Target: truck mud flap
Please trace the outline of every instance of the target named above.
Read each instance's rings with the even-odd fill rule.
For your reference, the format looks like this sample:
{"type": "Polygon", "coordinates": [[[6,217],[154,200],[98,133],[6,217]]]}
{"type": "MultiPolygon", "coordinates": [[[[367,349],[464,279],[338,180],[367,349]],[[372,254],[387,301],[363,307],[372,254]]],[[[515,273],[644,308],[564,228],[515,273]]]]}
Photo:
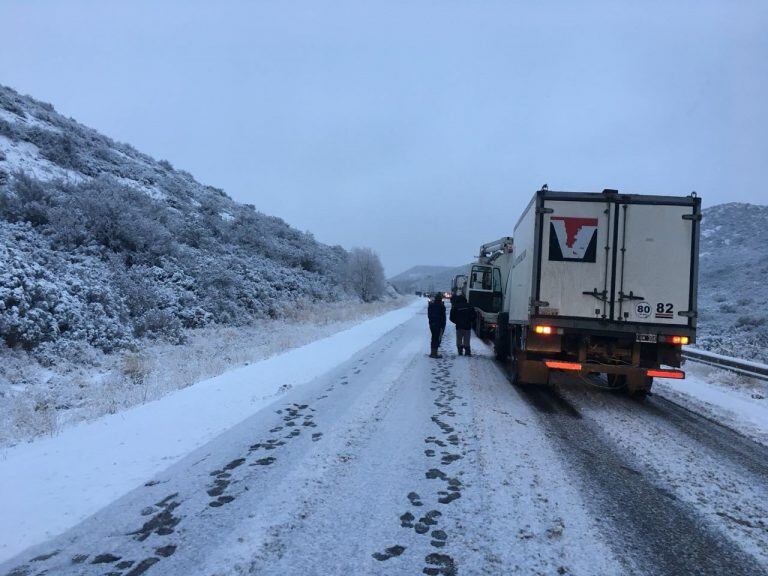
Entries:
{"type": "Polygon", "coordinates": [[[549,380],[549,370],[542,360],[527,360],[524,353],[519,353],[517,365],[518,373],[517,382],[529,384],[548,384],[549,380]]]}

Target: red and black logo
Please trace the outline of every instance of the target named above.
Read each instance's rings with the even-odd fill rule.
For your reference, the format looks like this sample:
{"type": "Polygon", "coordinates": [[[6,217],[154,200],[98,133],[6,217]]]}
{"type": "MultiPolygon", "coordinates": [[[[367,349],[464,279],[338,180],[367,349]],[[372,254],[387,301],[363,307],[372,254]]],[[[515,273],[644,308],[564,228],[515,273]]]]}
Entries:
{"type": "Polygon", "coordinates": [[[551,216],[550,224],[549,261],[557,261],[596,262],[596,253],[598,218],[551,216]]]}

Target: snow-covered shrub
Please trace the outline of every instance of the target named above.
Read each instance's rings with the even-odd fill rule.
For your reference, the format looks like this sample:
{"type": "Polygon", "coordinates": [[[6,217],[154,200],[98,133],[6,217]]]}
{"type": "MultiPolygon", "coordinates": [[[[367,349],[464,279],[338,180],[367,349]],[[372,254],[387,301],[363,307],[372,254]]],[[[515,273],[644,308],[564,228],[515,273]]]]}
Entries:
{"type": "Polygon", "coordinates": [[[24,139],[35,144],[38,148],[42,156],[51,162],[64,168],[81,171],[86,165],[81,161],[77,146],[72,137],[67,133],[63,134],[35,126],[27,129],[24,139]]]}
{"type": "Polygon", "coordinates": [[[130,352],[123,355],[122,372],[133,384],[138,385],[144,384],[151,369],[145,356],[140,353],[130,352]]]}
{"type": "Polygon", "coordinates": [[[24,118],[26,117],[21,99],[14,91],[6,90],[0,90],[0,107],[21,117],[24,118]]]}
{"type": "Polygon", "coordinates": [[[50,248],[49,242],[27,223],[10,224],[0,221],[0,336],[8,346],[30,349],[62,337],[75,340],[81,339],[104,350],[109,350],[126,345],[131,339],[125,325],[126,309],[120,296],[110,290],[111,276],[102,262],[100,267],[89,261],[85,264],[76,257],[67,258],[50,248]]]}
{"type": "Polygon", "coordinates": [[[10,411],[7,415],[11,429],[5,433],[12,437],[28,438],[43,435],[53,435],[58,429],[58,414],[53,396],[47,390],[37,390],[31,394],[16,397],[15,402],[9,407],[10,411]]]}
{"type": "Polygon", "coordinates": [[[19,128],[17,123],[12,123],[0,118],[0,135],[5,136],[13,142],[17,142],[22,139],[23,133],[21,129],[19,128]]]}
{"type": "Polygon", "coordinates": [[[61,200],[61,204],[67,213],[76,215],[84,228],[86,241],[93,241],[111,251],[121,253],[131,253],[138,259],[152,258],[170,252],[172,243],[170,233],[156,217],[162,209],[150,198],[140,192],[119,184],[112,177],[102,176],[71,189],[66,197],[61,200]]]}
{"type": "Polygon", "coordinates": [[[52,201],[50,188],[43,183],[20,172],[15,174],[9,187],[0,190],[0,215],[3,219],[13,222],[28,222],[35,226],[45,224],[49,221],[49,212],[52,201]]]}

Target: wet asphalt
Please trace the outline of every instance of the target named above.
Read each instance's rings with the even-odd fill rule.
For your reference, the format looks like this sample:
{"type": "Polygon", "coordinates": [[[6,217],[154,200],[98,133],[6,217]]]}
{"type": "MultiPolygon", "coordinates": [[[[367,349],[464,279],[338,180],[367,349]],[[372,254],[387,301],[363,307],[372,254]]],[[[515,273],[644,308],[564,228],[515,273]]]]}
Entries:
{"type": "MultiPolygon", "coordinates": [[[[562,395],[556,386],[524,386],[518,386],[522,397],[537,410],[541,423],[556,440],[559,452],[574,472],[594,516],[600,520],[604,534],[617,556],[624,562],[629,573],[676,575],[737,575],[750,576],[768,574],[766,567],[727,540],[691,505],[681,501],[672,493],[647,476],[604,435],[598,424],[583,416],[578,406],[562,395]]],[[[720,425],[662,398],[652,396],[643,401],[634,401],[617,393],[605,391],[604,395],[617,404],[632,403],[635,410],[647,412],[672,422],[681,432],[715,450],[724,458],[762,477],[768,485],[768,449],[720,425]]]]}

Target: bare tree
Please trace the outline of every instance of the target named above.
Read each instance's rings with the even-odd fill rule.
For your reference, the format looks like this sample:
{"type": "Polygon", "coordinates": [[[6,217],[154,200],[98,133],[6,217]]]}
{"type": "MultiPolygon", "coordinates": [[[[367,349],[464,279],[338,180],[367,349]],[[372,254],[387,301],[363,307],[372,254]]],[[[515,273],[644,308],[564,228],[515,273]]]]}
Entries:
{"type": "Polygon", "coordinates": [[[377,299],[383,295],[386,285],[383,267],[377,254],[369,248],[354,248],[349,252],[347,274],[348,282],[352,290],[366,303],[377,299]]]}

